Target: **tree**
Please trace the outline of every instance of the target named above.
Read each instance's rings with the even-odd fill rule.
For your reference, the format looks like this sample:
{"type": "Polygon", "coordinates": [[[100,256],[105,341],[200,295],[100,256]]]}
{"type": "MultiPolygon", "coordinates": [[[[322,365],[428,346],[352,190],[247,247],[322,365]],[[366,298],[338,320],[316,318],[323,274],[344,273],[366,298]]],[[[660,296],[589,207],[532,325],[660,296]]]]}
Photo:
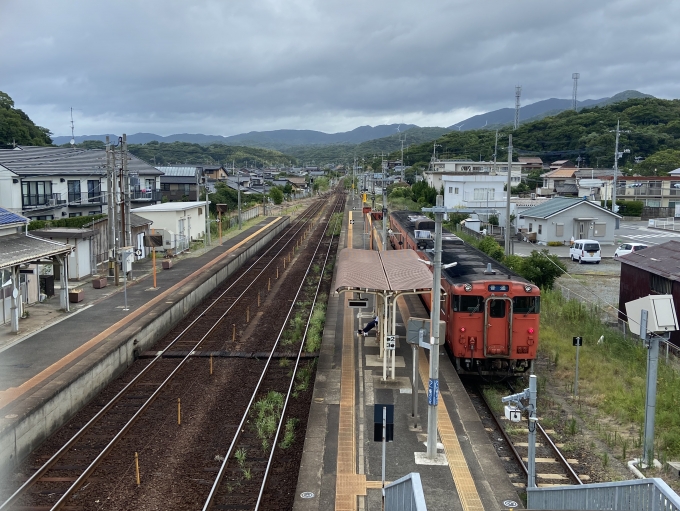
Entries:
{"type": "Polygon", "coordinates": [[[0,90],[0,147],[11,147],[14,143],[22,145],[41,146],[51,145],[52,141],[50,137],[51,133],[48,129],[35,125],[33,122],[22,110],[14,108],[14,103],[11,97],[0,90]]]}
{"type": "Polygon", "coordinates": [[[269,192],[269,196],[276,205],[280,205],[283,201],[284,195],[283,191],[279,188],[277,187],[273,187],[269,192]]]}
{"type": "Polygon", "coordinates": [[[640,163],[634,166],[634,172],[642,175],[649,176],[657,175],[661,176],[666,175],[671,171],[680,168],[680,150],[672,149],[666,149],[653,154],[640,163]]]}
{"type": "Polygon", "coordinates": [[[556,255],[550,254],[546,248],[541,251],[533,250],[530,256],[523,259],[519,273],[524,277],[542,289],[552,289],[556,279],[566,272],[567,268],[559,259],[556,255]]]}

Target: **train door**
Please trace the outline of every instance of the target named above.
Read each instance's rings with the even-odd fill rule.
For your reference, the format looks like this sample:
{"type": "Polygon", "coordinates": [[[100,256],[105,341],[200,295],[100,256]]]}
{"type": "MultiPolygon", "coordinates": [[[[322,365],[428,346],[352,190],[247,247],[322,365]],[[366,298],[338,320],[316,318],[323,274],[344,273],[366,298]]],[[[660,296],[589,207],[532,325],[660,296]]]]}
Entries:
{"type": "Polygon", "coordinates": [[[484,345],[484,354],[488,357],[507,357],[511,354],[512,303],[511,299],[504,297],[491,297],[486,299],[485,312],[484,345]]]}

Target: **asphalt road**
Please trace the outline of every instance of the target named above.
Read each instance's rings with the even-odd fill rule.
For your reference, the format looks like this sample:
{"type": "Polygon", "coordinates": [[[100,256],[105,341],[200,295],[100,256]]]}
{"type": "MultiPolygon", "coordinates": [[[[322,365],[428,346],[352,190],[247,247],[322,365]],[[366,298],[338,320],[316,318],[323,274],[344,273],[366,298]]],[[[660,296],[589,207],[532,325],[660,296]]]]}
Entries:
{"type": "Polygon", "coordinates": [[[673,232],[650,228],[648,226],[648,222],[643,221],[639,222],[626,222],[620,224],[620,229],[616,230],[615,237],[617,245],[619,241],[642,243],[650,245],[655,245],[667,242],[673,239],[680,240],[680,231],[673,232]]]}

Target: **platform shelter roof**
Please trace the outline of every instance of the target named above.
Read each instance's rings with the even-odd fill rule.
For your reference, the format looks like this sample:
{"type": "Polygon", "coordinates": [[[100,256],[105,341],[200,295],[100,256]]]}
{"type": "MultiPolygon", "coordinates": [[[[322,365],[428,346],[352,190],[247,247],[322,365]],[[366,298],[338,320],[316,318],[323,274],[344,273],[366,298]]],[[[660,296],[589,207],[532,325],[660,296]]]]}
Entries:
{"type": "Polygon", "coordinates": [[[340,251],[338,259],[338,269],[336,285],[336,292],[352,290],[377,292],[381,293],[388,292],[419,291],[432,289],[433,278],[431,273],[426,265],[419,262],[417,254],[411,250],[398,250],[382,252],[347,248],[340,251]]]}

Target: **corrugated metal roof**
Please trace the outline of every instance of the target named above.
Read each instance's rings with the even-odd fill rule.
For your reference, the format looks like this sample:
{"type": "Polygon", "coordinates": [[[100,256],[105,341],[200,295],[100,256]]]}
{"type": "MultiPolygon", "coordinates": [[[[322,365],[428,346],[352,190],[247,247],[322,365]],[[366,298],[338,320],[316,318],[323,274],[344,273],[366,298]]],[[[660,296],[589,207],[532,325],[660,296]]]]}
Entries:
{"type": "Polygon", "coordinates": [[[72,246],[50,241],[44,240],[21,234],[14,234],[1,237],[0,250],[0,268],[5,268],[57,255],[70,253],[72,250],[72,246]]]}
{"type": "Polygon", "coordinates": [[[401,250],[382,252],[354,249],[342,249],[338,258],[338,269],[336,285],[336,291],[351,289],[367,289],[371,291],[399,291],[432,289],[432,274],[424,264],[418,262],[418,255],[413,250],[401,250]]]}
{"type": "Polygon", "coordinates": [[[18,223],[28,223],[29,219],[20,215],[3,208],[0,208],[0,225],[6,225],[18,223]]]}
{"type": "Polygon", "coordinates": [[[538,205],[523,212],[521,216],[536,218],[546,219],[560,212],[576,206],[583,203],[600,211],[601,212],[619,217],[610,211],[603,208],[598,205],[583,199],[577,198],[557,197],[539,205],[538,205]]]}
{"type": "Polygon", "coordinates": [[[198,167],[194,166],[157,166],[156,169],[164,173],[165,176],[183,177],[187,177],[191,176],[195,179],[198,172],[198,167]]]}
{"type": "MultiPolygon", "coordinates": [[[[106,176],[106,151],[101,149],[91,149],[48,147],[23,147],[19,150],[13,149],[0,149],[0,165],[21,177],[66,175],[88,175],[106,176]]],[[[128,153],[128,168],[131,172],[147,176],[157,176],[163,173],[133,155],[128,153]]],[[[120,154],[116,153],[117,162],[120,163],[120,154]]]]}
{"type": "Polygon", "coordinates": [[[578,187],[574,184],[564,184],[562,185],[557,185],[555,188],[556,192],[559,193],[574,194],[578,194],[578,187]]]}
{"type": "Polygon", "coordinates": [[[651,246],[645,249],[631,253],[619,258],[622,264],[626,264],[672,280],[680,281],[680,241],[672,240],[662,244],[651,246]]]}

